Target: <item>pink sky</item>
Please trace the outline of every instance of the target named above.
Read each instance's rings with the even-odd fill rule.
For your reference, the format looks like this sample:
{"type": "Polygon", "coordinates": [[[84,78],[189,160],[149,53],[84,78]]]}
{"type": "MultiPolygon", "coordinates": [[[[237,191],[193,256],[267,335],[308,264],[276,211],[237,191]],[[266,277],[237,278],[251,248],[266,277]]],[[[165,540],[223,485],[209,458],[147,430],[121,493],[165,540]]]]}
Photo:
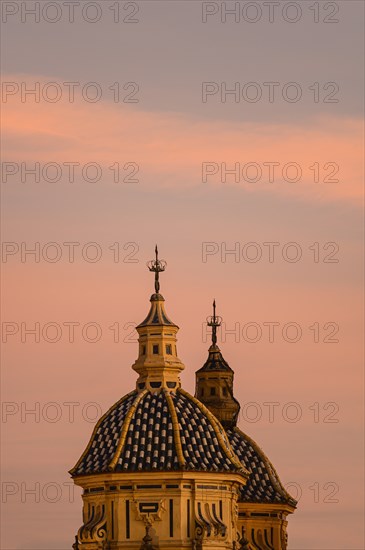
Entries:
{"type": "Polygon", "coordinates": [[[72,490],[68,473],[85,447],[97,417],[134,386],[136,377],[131,367],[138,352],[132,327],[146,316],[154,282],[144,263],[152,258],[156,241],[169,266],[160,283],[170,318],[180,326],[178,352],[186,367],[181,378],[185,389],[194,394],[194,373],[206,359],[208,344],[203,337],[203,325],[214,297],[228,330],[237,329],[236,339],[229,333],[220,345],[225,358],[235,371],[235,393],[242,406],[239,426],[261,445],[294,497],[301,495],[297,511],[289,523],[289,550],[363,550],[363,497],[363,375],[362,358],[363,323],[362,136],[363,122],[354,93],[359,89],[348,32],[362,18],[344,10],[342,26],[280,26],[265,26],[266,40],[257,41],[257,27],[204,26],[188,16],[183,3],[176,3],[176,13],[167,2],[162,15],[147,3],[145,19],[133,30],[97,26],[35,27],[9,22],[6,45],[13,48],[14,63],[7,63],[3,80],[20,84],[97,80],[107,85],[117,80],[142,82],[140,104],[115,104],[106,98],[94,105],[78,100],[74,103],[21,102],[19,96],[9,97],[3,108],[3,161],[19,164],[19,172],[2,181],[4,247],[20,250],[3,257],[2,317],[3,339],[3,522],[1,545],[8,550],[63,550],[70,547],[82,519],[80,490],[72,490]],[[199,83],[203,80],[244,79],[298,79],[309,84],[317,80],[340,80],[343,101],[333,106],[311,104],[247,106],[201,104],[199,83]],[[273,182],[221,182],[219,173],[202,183],[202,163],[238,163],[296,162],[304,172],[300,182],[290,183],[279,177],[273,182]],[[35,163],[98,163],[104,175],[98,183],[83,181],[78,171],[74,183],[68,182],[66,169],[59,182],[20,180],[21,162],[30,167],[35,163]],[[139,164],[138,183],[114,183],[110,166],[116,162],[139,164]],[[319,162],[322,180],[326,163],[337,164],[339,183],[315,183],[310,165],[319,162]],[[284,340],[283,327],[295,323],[303,333],[296,344],[284,340]],[[255,263],[243,259],[246,243],[254,243],[263,256],[255,263]],[[101,331],[97,343],[86,342],[81,333],[90,322],[101,331]],[[295,242],[303,257],[295,263],[282,258],[288,244],[295,242]],[[89,243],[96,243],[101,259],[93,264],[81,255],[89,243]],[[53,264],[42,256],[49,243],[56,243],[61,258],[53,264]],[[263,333],[256,343],[248,342],[244,331],[255,323],[263,333]],[[40,261],[20,252],[39,245],[40,261]],[[40,343],[24,330],[40,325],[40,343]],[[273,343],[269,341],[267,323],[278,323],[273,343]],[[211,243],[216,252],[203,260],[204,243],[211,243]],[[67,243],[76,242],[74,263],[69,261],[67,243]],[[126,44],[134,31],[137,37],[128,58],[126,44]],[[269,260],[267,243],[276,243],[274,262],[269,260]],[[55,327],[61,329],[59,342],[50,343],[55,327]],[[68,327],[76,322],[74,342],[70,342],[68,327]],[[335,326],[337,342],[324,342],[335,326]],[[254,54],[243,57],[242,39],[254,54]],[[223,252],[236,247],[240,250],[238,258],[223,252]],[[182,30],[190,23],[191,45],[182,30]],[[298,422],[289,421],[295,410],[300,411],[298,422]],[[275,404],[274,417],[270,419],[268,403],[275,404]],[[70,419],[70,402],[75,403],[74,419],[70,419]],[[331,251],[336,262],[325,261],[331,251]],[[54,325],[44,337],[47,322],[54,325]],[[35,486],[37,497],[26,492],[35,486]],[[115,261],[116,242],[121,256],[115,261]]]}

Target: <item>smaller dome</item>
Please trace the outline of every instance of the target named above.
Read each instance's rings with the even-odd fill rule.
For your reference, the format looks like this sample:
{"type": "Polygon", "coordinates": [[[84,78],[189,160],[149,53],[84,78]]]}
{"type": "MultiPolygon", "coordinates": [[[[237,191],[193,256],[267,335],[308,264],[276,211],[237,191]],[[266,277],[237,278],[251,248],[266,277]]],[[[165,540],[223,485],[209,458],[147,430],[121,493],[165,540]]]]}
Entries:
{"type": "Polygon", "coordinates": [[[158,293],[153,293],[150,299],[151,305],[150,310],[146,318],[143,322],[139,324],[137,328],[153,325],[155,326],[164,325],[178,327],[168,317],[165,311],[164,304],[165,300],[163,296],[158,293]]]}
{"type": "Polygon", "coordinates": [[[210,345],[209,352],[207,360],[201,369],[196,372],[199,373],[206,371],[224,371],[233,372],[231,368],[228,364],[223,357],[219,347],[216,345],[210,345]]]}
{"type": "Polygon", "coordinates": [[[162,391],[154,393],[146,390],[139,393],[132,392],[116,403],[98,422],[87,447],[77,464],[70,473],[74,476],[111,472],[160,471],[185,470],[222,472],[229,471],[248,473],[233,452],[225,431],[208,409],[196,399],[181,389],[174,392],[162,391]]]}
{"type": "Polygon", "coordinates": [[[239,428],[235,427],[227,430],[227,434],[231,444],[232,448],[244,467],[250,472],[246,485],[242,488],[240,502],[269,503],[284,503],[289,505],[295,507],[297,503],[284,488],[274,467],[261,449],[250,437],[244,434],[239,428]]]}

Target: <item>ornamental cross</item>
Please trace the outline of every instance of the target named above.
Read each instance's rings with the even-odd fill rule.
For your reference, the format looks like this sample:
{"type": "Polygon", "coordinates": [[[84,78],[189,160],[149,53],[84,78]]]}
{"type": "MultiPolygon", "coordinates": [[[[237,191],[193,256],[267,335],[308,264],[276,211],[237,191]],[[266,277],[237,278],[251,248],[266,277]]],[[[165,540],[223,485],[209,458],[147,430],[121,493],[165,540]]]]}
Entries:
{"type": "Polygon", "coordinates": [[[167,264],[164,260],[159,260],[158,255],[158,248],[156,244],[155,251],[155,260],[152,260],[147,263],[147,266],[150,271],[155,273],[155,293],[158,294],[160,290],[159,273],[165,271],[167,264]]]}
{"type": "Polygon", "coordinates": [[[217,327],[221,326],[222,319],[221,317],[216,315],[216,303],[214,299],[213,304],[213,316],[207,318],[207,325],[212,328],[212,343],[214,347],[217,343],[217,327]]]}

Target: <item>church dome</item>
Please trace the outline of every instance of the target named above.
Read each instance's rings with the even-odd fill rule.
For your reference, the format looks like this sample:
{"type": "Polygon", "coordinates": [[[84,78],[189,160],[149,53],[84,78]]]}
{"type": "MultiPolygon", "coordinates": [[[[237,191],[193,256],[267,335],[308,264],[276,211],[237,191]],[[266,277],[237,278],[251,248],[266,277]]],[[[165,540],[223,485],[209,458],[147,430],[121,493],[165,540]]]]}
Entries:
{"type": "Polygon", "coordinates": [[[182,389],[179,374],[185,367],[177,355],[176,334],[180,328],[167,317],[164,305],[165,300],[160,293],[159,274],[166,268],[166,262],[158,259],[158,252],[156,246],[156,259],[147,264],[150,270],[155,273],[155,292],[150,299],[150,310],[145,320],[136,327],[139,337],[139,354],[132,367],[139,375],[136,384],[136,390],[125,396],[109,409],[97,424],[85,451],[70,473],[74,476],[114,472],[179,471],[239,472],[246,477],[248,473],[234,454],[226,434],[221,424],[205,405],[182,389]]]}
{"type": "Polygon", "coordinates": [[[235,453],[243,465],[250,473],[246,485],[241,488],[240,502],[263,503],[284,503],[295,507],[297,503],[284,488],[274,467],[270,461],[258,445],[248,436],[235,426],[226,431],[228,438],[235,453]]]}
{"type": "Polygon", "coordinates": [[[148,390],[140,392],[135,391],[125,396],[109,409],[96,425],[88,446],[78,462],[70,473],[74,476],[113,472],[159,471],[185,470],[217,472],[238,471],[244,472],[245,469],[234,454],[225,432],[219,423],[206,407],[182,389],[178,389],[174,392],[163,390],[153,393],[148,390]]]}
{"type": "Polygon", "coordinates": [[[118,548],[128,550],[132,548],[171,550],[186,548],[264,548],[287,550],[286,517],[295,510],[296,503],[285,490],[272,464],[257,445],[237,427],[240,405],[234,395],[234,372],[224,358],[217,344],[217,329],[222,324],[213,301],[213,316],[208,317],[208,324],[212,329],[212,342],[205,365],[196,372],[196,393],[194,397],[182,389],[180,375],[185,367],[178,354],[177,334],[180,327],[171,321],[165,310],[165,300],[161,293],[159,275],[166,269],[166,262],[159,259],[156,246],[156,258],[147,264],[155,279],[155,292],[151,295],[149,312],[142,323],[136,326],[138,337],[138,352],[132,368],[137,374],[134,389],[114,404],[97,422],[87,447],[70,473],[76,485],[83,488],[83,523],[75,536],[74,550],[90,550],[118,548]]]}

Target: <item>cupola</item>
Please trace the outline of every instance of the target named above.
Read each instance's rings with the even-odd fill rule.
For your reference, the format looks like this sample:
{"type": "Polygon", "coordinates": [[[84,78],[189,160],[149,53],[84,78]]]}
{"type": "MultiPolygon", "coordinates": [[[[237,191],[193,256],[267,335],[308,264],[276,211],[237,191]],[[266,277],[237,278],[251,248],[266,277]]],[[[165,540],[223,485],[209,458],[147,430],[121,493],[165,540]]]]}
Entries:
{"type": "Polygon", "coordinates": [[[212,328],[212,344],[209,349],[207,360],[201,369],[196,372],[196,397],[217,417],[225,429],[235,426],[240,409],[240,405],[233,395],[233,388],[234,372],[225,360],[217,344],[217,328],[221,326],[222,318],[216,315],[216,304],[214,299],[213,306],[213,316],[207,317],[207,325],[212,328]]]}
{"type": "Polygon", "coordinates": [[[179,374],[185,367],[177,355],[177,341],[176,337],[179,327],[170,320],[165,311],[165,299],[160,293],[160,285],[159,276],[166,268],[166,262],[158,258],[158,250],[156,245],[155,258],[147,264],[150,271],[155,273],[155,292],[150,299],[151,304],[149,312],[145,320],[136,327],[139,337],[139,355],[132,368],[140,375],[137,381],[137,391],[141,392],[146,389],[153,392],[165,389],[170,391],[174,391],[181,386],[179,374]]]}

